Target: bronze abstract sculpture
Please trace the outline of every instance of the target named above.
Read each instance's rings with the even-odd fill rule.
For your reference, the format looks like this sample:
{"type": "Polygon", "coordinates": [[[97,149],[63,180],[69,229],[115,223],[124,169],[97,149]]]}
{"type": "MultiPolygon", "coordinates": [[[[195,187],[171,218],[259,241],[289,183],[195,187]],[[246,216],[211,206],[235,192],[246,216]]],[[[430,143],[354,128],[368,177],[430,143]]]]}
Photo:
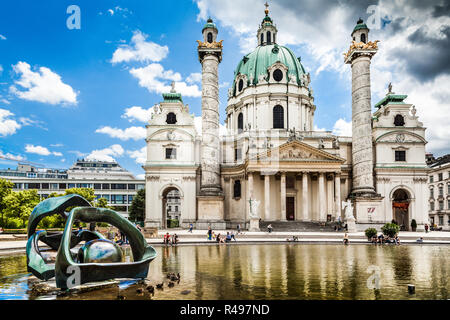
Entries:
{"type": "Polygon", "coordinates": [[[112,210],[108,209],[91,207],[88,201],[78,195],[68,195],[44,200],[36,206],[30,216],[28,224],[28,240],[26,249],[27,257],[27,269],[38,278],[46,281],[55,277],[57,287],[63,289],[69,288],[73,285],[71,275],[74,274],[78,277],[74,283],[78,285],[90,282],[102,281],[117,278],[124,278],[143,279],[147,277],[149,264],[157,255],[153,247],[148,245],[144,237],[134,224],[112,210]],[[116,227],[129,238],[133,258],[133,262],[124,262],[122,251],[114,242],[106,239],[98,232],[85,230],[79,231],[72,231],[75,220],[86,223],[105,222],[116,227]],[[53,214],[60,214],[66,221],[64,232],[47,233],[47,231],[36,231],[37,226],[42,219],[53,214]],[[57,252],[55,264],[47,263],[41,254],[38,244],[39,240],[57,252]],[[70,250],[83,241],[87,242],[76,252],[70,250]],[[68,213],[64,210],[75,207],[68,213]]]}

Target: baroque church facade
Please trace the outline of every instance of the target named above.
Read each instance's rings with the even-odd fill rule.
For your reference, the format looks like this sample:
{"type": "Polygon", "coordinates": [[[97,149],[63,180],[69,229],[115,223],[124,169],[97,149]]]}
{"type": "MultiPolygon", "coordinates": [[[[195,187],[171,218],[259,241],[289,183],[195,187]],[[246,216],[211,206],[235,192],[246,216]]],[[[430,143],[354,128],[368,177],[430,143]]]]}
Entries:
{"type": "Polygon", "coordinates": [[[350,65],[352,72],[352,137],[336,136],[330,132],[314,131],[314,116],[316,109],[313,91],[310,86],[310,75],[305,70],[301,62],[290,49],[277,43],[277,29],[266,8],[265,15],[257,32],[257,47],[240,61],[235,71],[233,84],[229,90],[225,124],[228,133],[219,135],[219,97],[218,66],[222,59],[222,41],[217,41],[218,29],[210,18],[202,30],[203,40],[198,42],[198,54],[202,69],[202,132],[196,132],[193,115],[174,88],[164,95],[147,126],[147,160],[144,166],[146,179],[146,227],[168,228],[167,199],[175,192],[179,197],[179,223],[183,228],[192,224],[198,229],[205,229],[209,226],[215,229],[235,228],[237,224],[249,228],[251,218],[264,222],[300,221],[322,223],[340,221],[352,223],[359,231],[371,226],[378,227],[394,219],[405,230],[409,230],[413,218],[421,231],[428,220],[427,183],[427,166],[425,160],[425,129],[417,117],[415,107],[404,102],[406,95],[394,94],[391,84],[387,96],[375,105],[376,112],[372,113],[370,82],[370,61],[378,50],[378,41],[369,41],[369,29],[360,18],[351,35],[351,45],[343,60],[350,65]]]}

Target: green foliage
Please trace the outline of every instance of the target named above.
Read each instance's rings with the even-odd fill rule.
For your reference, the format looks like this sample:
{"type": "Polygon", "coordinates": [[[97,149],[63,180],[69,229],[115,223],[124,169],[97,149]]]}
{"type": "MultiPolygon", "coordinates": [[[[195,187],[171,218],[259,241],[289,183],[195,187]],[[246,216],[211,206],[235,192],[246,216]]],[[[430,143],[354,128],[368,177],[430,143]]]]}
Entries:
{"type": "Polygon", "coordinates": [[[393,237],[399,233],[400,228],[397,224],[393,223],[387,223],[382,227],[382,231],[384,235],[391,237],[393,237]]]}
{"type": "Polygon", "coordinates": [[[98,208],[104,208],[111,209],[111,208],[108,204],[107,200],[104,198],[101,198],[97,199],[95,206],[98,208]]]}
{"type": "Polygon", "coordinates": [[[417,223],[415,219],[412,219],[411,224],[411,228],[415,230],[417,227],[417,223]]]}
{"type": "Polygon", "coordinates": [[[167,223],[168,228],[174,228],[179,227],[179,220],[173,219],[169,219],[168,218],[167,223]]]}
{"type": "Polygon", "coordinates": [[[50,216],[46,217],[40,221],[38,225],[38,229],[60,228],[64,228],[65,224],[65,221],[63,217],[58,214],[57,214],[50,216]]]}
{"type": "Polygon", "coordinates": [[[22,222],[19,218],[11,218],[7,220],[5,227],[5,229],[17,229],[21,228],[22,222]]]}
{"type": "Polygon", "coordinates": [[[145,219],[145,189],[140,189],[137,193],[133,200],[131,205],[129,209],[129,220],[134,221],[144,221],[145,219]]]}
{"type": "Polygon", "coordinates": [[[12,192],[12,187],[13,189],[14,184],[8,180],[2,179],[0,177],[0,210],[1,216],[0,223],[0,227],[6,227],[7,225],[7,221],[5,221],[5,217],[6,218],[4,214],[6,206],[5,201],[4,203],[4,198],[12,192]]]}
{"type": "Polygon", "coordinates": [[[374,228],[368,228],[365,230],[365,234],[369,241],[372,237],[377,235],[377,230],[374,228]]]}
{"type": "Polygon", "coordinates": [[[6,217],[11,218],[16,218],[21,219],[22,223],[20,227],[26,227],[29,216],[34,208],[39,202],[39,196],[36,190],[25,190],[18,192],[12,192],[5,197],[4,200],[6,207],[4,210],[6,217]]]}

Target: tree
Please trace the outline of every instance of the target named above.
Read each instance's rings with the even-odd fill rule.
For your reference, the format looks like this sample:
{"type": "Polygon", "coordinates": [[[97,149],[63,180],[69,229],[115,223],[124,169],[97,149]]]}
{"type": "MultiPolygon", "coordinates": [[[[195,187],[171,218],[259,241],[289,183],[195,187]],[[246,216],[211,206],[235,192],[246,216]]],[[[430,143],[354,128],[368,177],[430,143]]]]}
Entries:
{"type": "Polygon", "coordinates": [[[4,201],[4,198],[12,192],[12,187],[13,189],[14,184],[8,180],[2,179],[0,179],[0,209],[1,217],[0,226],[4,228],[6,225],[4,213],[5,213],[6,205],[4,201]]]}
{"type": "Polygon", "coordinates": [[[129,219],[132,221],[144,221],[145,219],[145,189],[140,189],[137,193],[133,200],[131,205],[129,209],[129,219]]]}
{"type": "Polygon", "coordinates": [[[397,224],[393,223],[387,223],[382,227],[382,231],[384,235],[386,235],[390,237],[395,237],[395,235],[397,235],[400,229],[400,228],[397,224]]]}
{"type": "Polygon", "coordinates": [[[22,223],[22,227],[26,227],[28,219],[35,206],[39,203],[40,199],[37,190],[26,190],[18,192],[12,192],[5,197],[4,201],[6,205],[5,211],[5,215],[10,218],[15,218],[20,219],[22,223]]]}
{"type": "Polygon", "coordinates": [[[99,208],[103,208],[112,209],[110,208],[112,207],[108,206],[108,202],[105,197],[104,199],[103,197],[98,199],[97,200],[95,206],[95,207],[99,208]]]}

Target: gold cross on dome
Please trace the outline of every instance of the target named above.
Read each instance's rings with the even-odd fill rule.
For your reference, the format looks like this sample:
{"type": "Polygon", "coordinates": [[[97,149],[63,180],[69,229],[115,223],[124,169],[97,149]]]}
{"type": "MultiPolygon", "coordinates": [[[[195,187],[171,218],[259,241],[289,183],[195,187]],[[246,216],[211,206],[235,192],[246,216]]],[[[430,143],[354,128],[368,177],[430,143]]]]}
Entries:
{"type": "Polygon", "coordinates": [[[269,8],[269,5],[267,1],[266,1],[265,5],[266,9],[265,10],[265,14],[268,15],[269,11],[268,6],[269,8]]]}

